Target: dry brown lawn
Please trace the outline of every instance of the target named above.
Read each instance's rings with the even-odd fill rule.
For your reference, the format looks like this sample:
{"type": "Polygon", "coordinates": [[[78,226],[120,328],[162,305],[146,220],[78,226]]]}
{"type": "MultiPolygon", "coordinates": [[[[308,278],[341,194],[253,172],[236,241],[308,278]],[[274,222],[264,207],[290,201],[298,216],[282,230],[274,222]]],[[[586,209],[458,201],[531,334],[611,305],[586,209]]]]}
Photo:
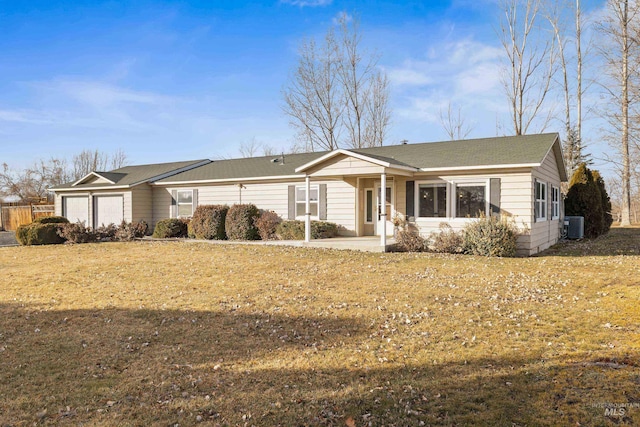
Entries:
{"type": "Polygon", "coordinates": [[[557,247],[543,256],[525,259],[490,259],[478,257],[419,254],[376,254],[312,249],[174,242],[148,242],[0,248],[0,426],[64,425],[119,426],[259,425],[409,426],[414,425],[640,425],[640,229],[616,229],[601,239],[557,247]]]}

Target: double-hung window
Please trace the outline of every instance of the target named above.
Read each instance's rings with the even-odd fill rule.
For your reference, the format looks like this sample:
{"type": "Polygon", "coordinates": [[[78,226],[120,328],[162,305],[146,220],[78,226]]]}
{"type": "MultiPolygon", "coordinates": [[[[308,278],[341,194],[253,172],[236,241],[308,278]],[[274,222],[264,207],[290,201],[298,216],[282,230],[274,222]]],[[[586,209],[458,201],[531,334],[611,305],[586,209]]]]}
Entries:
{"type": "Polygon", "coordinates": [[[191,217],[193,214],[193,190],[177,190],[177,211],[178,217],[182,218],[191,217]]]}
{"type": "MultiPolygon", "coordinates": [[[[295,191],[296,197],[296,217],[304,216],[306,212],[306,186],[297,186],[295,191]]],[[[318,217],[319,185],[312,185],[310,189],[310,212],[312,217],[318,217]]]]}
{"type": "Polygon", "coordinates": [[[559,219],[560,209],[560,189],[556,186],[552,187],[552,220],[559,219]]]}
{"type": "Polygon", "coordinates": [[[546,182],[535,180],[535,217],[536,221],[547,221],[547,184],[546,182]]]}
{"type": "Polygon", "coordinates": [[[447,183],[427,183],[418,185],[418,217],[431,218],[437,217],[442,218],[447,216],[447,183]]]}
{"type": "Polygon", "coordinates": [[[477,217],[486,213],[487,208],[486,197],[486,184],[468,183],[458,183],[455,187],[455,214],[456,218],[477,217]]]}

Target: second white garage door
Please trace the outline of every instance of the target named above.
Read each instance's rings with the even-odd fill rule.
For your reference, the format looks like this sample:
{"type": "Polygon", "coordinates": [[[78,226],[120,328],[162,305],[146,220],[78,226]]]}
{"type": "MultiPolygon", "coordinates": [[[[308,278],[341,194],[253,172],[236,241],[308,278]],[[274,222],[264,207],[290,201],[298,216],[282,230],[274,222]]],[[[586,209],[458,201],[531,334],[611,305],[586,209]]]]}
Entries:
{"type": "Polygon", "coordinates": [[[119,195],[120,196],[94,196],[94,223],[95,227],[99,227],[103,225],[107,225],[111,224],[120,225],[124,217],[123,214],[123,196],[119,195]]]}

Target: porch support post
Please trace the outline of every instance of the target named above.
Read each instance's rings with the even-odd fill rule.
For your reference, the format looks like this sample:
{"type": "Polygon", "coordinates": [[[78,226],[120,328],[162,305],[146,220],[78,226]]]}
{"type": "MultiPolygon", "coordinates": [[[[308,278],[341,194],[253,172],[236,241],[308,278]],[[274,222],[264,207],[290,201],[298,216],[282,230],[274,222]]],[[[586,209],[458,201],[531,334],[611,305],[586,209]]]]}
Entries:
{"type": "Polygon", "coordinates": [[[386,174],[384,171],[381,175],[380,200],[381,207],[380,222],[381,230],[380,243],[383,248],[386,248],[386,239],[387,241],[386,232],[386,224],[387,220],[386,215],[386,174]]]}
{"type": "Polygon", "coordinates": [[[306,199],[305,204],[305,242],[310,242],[311,236],[311,226],[310,221],[311,223],[310,200],[310,177],[308,174],[305,178],[306,199]]]}

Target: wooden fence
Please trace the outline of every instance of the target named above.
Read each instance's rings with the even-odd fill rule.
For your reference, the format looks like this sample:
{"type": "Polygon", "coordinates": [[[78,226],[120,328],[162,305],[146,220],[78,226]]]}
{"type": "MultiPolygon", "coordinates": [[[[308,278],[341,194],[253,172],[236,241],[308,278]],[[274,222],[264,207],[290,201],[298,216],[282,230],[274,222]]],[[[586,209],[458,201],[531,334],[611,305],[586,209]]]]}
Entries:
{"type": "Polygon", "coordinates": [[[54,213],[54,205],[28,205],[24,206],[4,206],[0,207],[0,230],[15,231],[20,225],[29,224],[38,217],[47,216],[52,216],[54,213]]]}

